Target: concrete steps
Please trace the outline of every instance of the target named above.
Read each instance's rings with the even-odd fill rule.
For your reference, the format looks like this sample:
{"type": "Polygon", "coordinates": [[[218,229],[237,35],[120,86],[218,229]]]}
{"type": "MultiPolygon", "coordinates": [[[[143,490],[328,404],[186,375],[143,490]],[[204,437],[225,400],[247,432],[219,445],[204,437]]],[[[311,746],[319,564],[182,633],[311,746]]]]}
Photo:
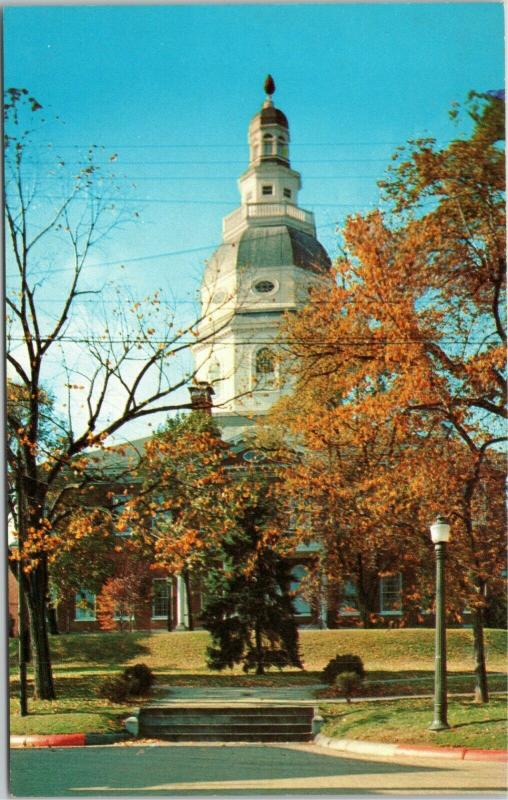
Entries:
{"type": "Polygon", "coordinates": [[[312,706],[306,705],[298,706],[270,705],[238,705],[223,706],[198,705],[153,705],[141,707],[138,714],[138,736],[173,741],[231,741],[254,742],[271,741],[298,742],[311,740],[315,732],[313,728],[314,710],[312,706]]]}

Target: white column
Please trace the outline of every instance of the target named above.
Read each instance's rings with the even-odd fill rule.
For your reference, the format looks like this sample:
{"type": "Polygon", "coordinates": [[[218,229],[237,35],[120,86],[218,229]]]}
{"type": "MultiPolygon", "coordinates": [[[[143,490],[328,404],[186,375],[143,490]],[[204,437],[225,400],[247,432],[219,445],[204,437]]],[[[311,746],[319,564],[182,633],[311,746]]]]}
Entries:
{"type": "Polygon", "coordinates": [[[176,630],[186,630],[188,627],[188,613],[187,596],[184,579],[181,575],[177,575],[177,621],[176,630]]]}
{"type": "Polygon", "coordinates": [[[321,629],[326,629],[327,627],[328,596],[328,585],[327,576],[324,574],[322,574],[320,584],[319,613],[319,621],[321,629]]]}

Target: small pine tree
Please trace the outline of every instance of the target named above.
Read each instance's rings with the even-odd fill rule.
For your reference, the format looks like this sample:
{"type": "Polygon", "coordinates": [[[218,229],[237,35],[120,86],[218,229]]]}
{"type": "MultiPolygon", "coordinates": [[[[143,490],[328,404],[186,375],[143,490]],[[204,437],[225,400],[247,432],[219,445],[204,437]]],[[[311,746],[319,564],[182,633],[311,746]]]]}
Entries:
{"type": "Polygon", "coordinates": [[[264,674],[268,667],[302,666],[298,648],[298,635],[290,591],[291,574],[287,561],[262,542],[262,531],[270,516],[269,503],[258,496],[255,502],[244,508],[235,531],[231,533],[223,543],[223,564],[210,569],[206,581],[203,625],[212,635],[212,645],[207,648],[207,663],[213,669],[221,670],[242,662],[244,671],[255,669],[256,674],[264,674]]]}

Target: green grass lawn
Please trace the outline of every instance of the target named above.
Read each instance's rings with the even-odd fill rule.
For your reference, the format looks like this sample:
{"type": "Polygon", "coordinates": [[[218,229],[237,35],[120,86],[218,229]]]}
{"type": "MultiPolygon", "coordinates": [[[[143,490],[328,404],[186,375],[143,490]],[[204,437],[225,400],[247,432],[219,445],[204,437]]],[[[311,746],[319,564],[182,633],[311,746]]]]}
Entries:
{"type": "Polygon", "coordinates": [[[53,701],[32,700],[29,695],[29,715],[25,717],[19,716],[19,704],[16,696],[18,691],[18,681],[12,681],[11,686],[10,715],[10,733],[14,735],[29,734],[88,733],[107,733],[122,731],[122,722],[139,703],[135,699],[128,704],[116,704],[96,696],[96,688],[105,675],[98,674],[93,676],[60,675],[56,678],[57,700],[53,701]]]}
{"type": "MultiPolygon", "coordinates": [[[[363,659],[367,674],[362,694],[377,695],[427,693],[432,692],[434,659],[434,636],[432,630],[423,629],[375,630],[300,631],[300,640],[305,670],[273,671],[264,676],[245,675],[240,668],[222,673],[210,672],[205,664],[205,650],[210,636],[204,631],[187,632],[70,634],[50,637],[56,688],[58,699],[54,703],[29,699],[29,717],[19,718],[17,698],[16,641],[10,641],[11,686],[11,730],[12,734],[25,733],[102,732],[122,730],[122,720],[143,700],[117,705],[96,696],[97,687],[106,676],[123,670],[127,665],[143,661],[156,673],[155,697],[162,692],[161,685],[284,686],[321,683],[320,671],[337,652],[358,654],[363,659]]],[[[466,629],[452,629],[448,633],[449,690],[465,692],[473,690],[472,633],[466,629]]],[[[506,631],[488,630],[486,634],[488,669],[492,672],[505,670],[506,631]]],[[[490,676],[490,689],[505,690],[505,678],[490,676]]]]}
{"type": "Polygon", "coordinates": [[[452,698],[449,702],[448,713],[449,731],[432,732],[427,729],[433,718],[433,704],[427,700],[419,699],[334,705],[324,705],[319,709],[326,720],[321,733],[330,737],[407,744],[453,746],[493,749],[505,749],[507,744],[506,725],[506,700],[495,698],[486,706],[475,705],[470,699],[452,698]]]}
{"type": "MultiPolygon", "coordinates": [[[[55,670],[87,669],[112,670],[142,661],[156,671],[185,674],[208,673],[205,661],[205,651],[210,635],[204,631],[193,632],[125,633],[70,634],[51,637],[51,650],[55,670]]],[[[363,660],[367,671],[406,670],[432,670],[434,665],[434,632],[430,629],[321,630],[300,630],[300,643],[305,670],[310,672],[322,669],[337,652],[358,654],[363,660]]],[[[450,629],[447,635],[448,667],[453,671],[470,671],[473,665],[472,652],[472,631],[468,629],[450,629]]],[[[503,630],[486,630],[486,645],[488,667],[489,671],[506,671],[507,632],[503,630]]],[[[11,665],[15,667],[17,642],[10,640],[11,665]]],[[[239,666],[234,672],[243,672],[239,666]]]]}

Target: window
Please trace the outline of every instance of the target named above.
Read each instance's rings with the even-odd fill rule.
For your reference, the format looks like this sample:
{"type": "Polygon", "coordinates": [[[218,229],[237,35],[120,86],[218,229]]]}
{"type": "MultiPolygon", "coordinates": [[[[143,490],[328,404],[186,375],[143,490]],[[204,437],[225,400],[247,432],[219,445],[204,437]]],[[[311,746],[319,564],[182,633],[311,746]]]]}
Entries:
{"type": "Polygon", "coordinates": [[[285,198],[291,198],[291,190],[287,188],[284,188],[283,190],[283,194],[285,198]]]}
{"type": "Polygon", "coordinates": [[[271,281],[265,280],[256,282],[254,286],[254,290],[259,293],[268,293],[272,292],[275,288],[275,284],[271,281]]]}
{"type": "Polygon", "coordinates": [[[273,186],[271,185],[263,185],[262,188],[262,194],[265,195],[272,195],[273,193],[273,186]]]}
{"type": "Polygon", "coordinates": [[[356,616],[359,614],[357,606],[357,589],[355,584],[350,580],[348,579],[343,581],[341,589],[341,600],[338,611],[341,616],[356,616]]]}
{"type": "Polygon", "coordinates": [[[125,621],[134,622],[134,615],[129,607],[128,603],[124,602],[119,602],[116,606],[114,611],[113,618],[116,621],[125,621]]]}
{"type": "Polygon", "coordinates": [[[256,384],[262,388],[264,387],[273,386],[276,370],[276,361],[273,352],[268,348],[262,348],[256,353],[255,364],[255,374],[256,384]]]}
{"type": "Polygon", "coordinates": [[[152,619],[167,619],[170,608],[170,585],[167,578],[154,578],[152,584],[153,593],[152,596],[152,619]]]}
{"type": "Polygon", "coordinates": [[[263,138],[263,156],[269,156],[273,154],[273,137],[267,133],[263,138]]]}
{"type": "Polygon", "coordinates": [[[288,154],[288,149],[286,140],[280,135],[277,140],[277,154],[283,157],[283,158],[287,158],[288,154]]]}
{"type": "Polygon", "coordinates": [[[385,576],[380,578],[380,612],[386,614],[401,614],[402,602],[402,575],[400,573],[390,576],[385,576]]]}
{"type": "Polygon", "coordinates": [[[80,589],[75,596],[75,621],[83,622],[86,621],[96,621],[96,611],[95,602],[96,598],[95,594],[84,589],[80,589]]]}
{"type": "Polygon", "coordinates": [[[294,567],[292,571],[292,579],[290,585],[290,591],[297,593],[293,600],[293,604],[296,615],[310,615],[312,612],[311,605],[305,597],[301,585],[308,575],[308,571],[305,566],[300,564],[294,567]]]}

